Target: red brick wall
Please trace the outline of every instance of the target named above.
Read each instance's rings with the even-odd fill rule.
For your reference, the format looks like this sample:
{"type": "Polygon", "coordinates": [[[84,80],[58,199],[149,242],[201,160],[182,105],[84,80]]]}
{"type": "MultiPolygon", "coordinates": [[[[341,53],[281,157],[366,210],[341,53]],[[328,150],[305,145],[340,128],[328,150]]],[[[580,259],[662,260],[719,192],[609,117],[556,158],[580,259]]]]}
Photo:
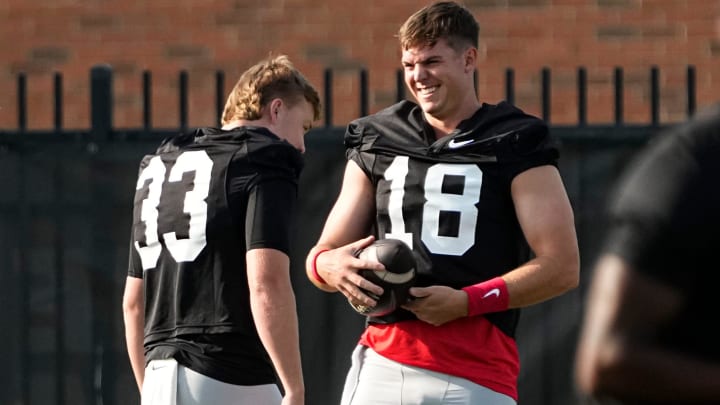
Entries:
{"type": "MultiPolygon", "coordinates": [[[[52,73],[61,72],[64,78],[64,123],[66,128],[86,128],[89,124],[89,70],[95,64],[108,63],[115,68],[115,124],[123,127],[140,126],[142,117],[141,75],[146,68],[153,73],[153,126],[173,129],[178,123],[177,81],[181,68],[189,72],[190,126],[215,123],[214,74],[217,69],[227,72],[226,92],[242,70],[270,52],[287,53],[319,89],[322,85],[324,67],[334,67],[334,124],[343,125],[359,113],[357,68],[365,68],[369,71],[371,112],[388,105],[395,100],[395,71],[400,65],[395,32],[407,16],[428,1],[392,0],[173,0],[47,0],[43,1],[3,0],[0,4],[0,129],[13,129],[17,127],[16,78],[21,71],[28,75],[28,126],[32,129],[52,127],[52,73]]],[[[540,68],[552,69],[552,123],[574,123],[576,119],[576,68],[587,67],[589,123],[611,122],[613,115],[612,73],[615,66],[625,68],[625,121],[648,122],[649,68],[655,64],[661,70],[661,122],[682,120],[685,109],[685,74],[688,63],[697,66],[699,108],[720,99],[720,0],[465,0],[465,4],[476,14],[481,26],[479,73],[479,93],[482,101],[496,102],[504,97],[504,69],[512,66],[516,71],[516,104],[532,113],[540,114],[540,68]]]]}

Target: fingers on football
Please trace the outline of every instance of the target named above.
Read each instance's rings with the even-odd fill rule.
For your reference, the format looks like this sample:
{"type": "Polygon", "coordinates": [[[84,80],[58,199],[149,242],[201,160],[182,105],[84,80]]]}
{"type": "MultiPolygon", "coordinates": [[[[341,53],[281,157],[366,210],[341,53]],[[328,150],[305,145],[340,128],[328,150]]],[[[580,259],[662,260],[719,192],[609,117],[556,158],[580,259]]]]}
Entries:
{"type": "Polygon", "coordinates": [[[426,288],[418,287],[414,287],[410,288],[409,293],[412,298],[418,299],[426,297],[430,294],[430,290],[426,288]]]}
{"type": "Polygon", "coordinates": [[[374,235],[370,235],[360,240],[362,242],[362,246],[363,248],[368,246],[373,243],[376,239],[374,235]]]}
{"type": "Polygon", "coordinates": [[[385,271],[386,269],[382,263],[371,260],[363,259],[358,258],[354,263],[354,265],[358,270],[358,271],[362,269],[366,269],[374,271],[385,271]]]}
{"type": "Polygon", "coordinates": [[[359,251],[370,245],[375,241],[375,237],[372,235],[369,236],[364,238],[356,241],[348,245],[352,247],[354,253],[355,252],[359,251]]]}
{"type": "Polygon", "coordinates": [[[383,288],[373,283],[364,277],[357,273],[358,280],[355,280],[355,284],[361,289],[366,290],[379,296],[384,292],[383,288]]]}
{"type": "Polygon", "coordinates": [[[359,288],[355,288],[351,293],[353,297],[350,299],[351,303],[360,303],[369,307],[373,307],[378,304],[374,299],[366,294],[359,288]]]}

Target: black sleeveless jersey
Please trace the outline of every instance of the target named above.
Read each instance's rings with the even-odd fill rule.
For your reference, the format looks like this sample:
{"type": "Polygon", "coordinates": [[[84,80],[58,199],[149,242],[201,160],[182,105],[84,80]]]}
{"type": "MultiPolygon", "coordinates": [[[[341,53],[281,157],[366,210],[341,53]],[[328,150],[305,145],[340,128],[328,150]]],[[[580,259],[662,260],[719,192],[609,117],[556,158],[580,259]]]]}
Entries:
{"type": "Polygon", "coordinates": [[[208,128],[175,137],[163,143],[154,155],[146,156],[141,162],[134,201],[134,205],[129,276],[145,278],[145,344],[147,359],[175,357],[180,363],[209,376],[230,383],[249,385],[275,381],[271,363],[258,337],[250,309],[245,254],[251,248],[272,248],[288,253],[291,223],[294,216],[298,178],[303,164],[299,151],[264,128],[243,127],[228,131],[208,128]]]}
{"type": "MultiPolygon", "coordinates": [[[[433,130],[424,119],[421,109],[413,102],[403,101],[373,115],[356,120],[349,125],[345,138],[348,158],[357,163],[367,175],[376,189],[376,233],[379,238],[394,238],[402,240],[412,247],[418,263],[418,286],[443,285],[459,288],[484,281],[507,272],[528,259],[528,251],[515,212],[510,188],[513,178],[519,173],[536,166],[557,164],[558,151],[545,123],[504,102],[497,105],[483,104],[473,116],[459,124],[456,130],[448,136],[436,140],[433,130]]],[[[508,335],[514,334],[518,311],[512,310],[486,316],[508,335]]],[[[387,318],[370,318],[369,322],[382,322],[413,317],[410,312],[399,310],[387,318]]]]}

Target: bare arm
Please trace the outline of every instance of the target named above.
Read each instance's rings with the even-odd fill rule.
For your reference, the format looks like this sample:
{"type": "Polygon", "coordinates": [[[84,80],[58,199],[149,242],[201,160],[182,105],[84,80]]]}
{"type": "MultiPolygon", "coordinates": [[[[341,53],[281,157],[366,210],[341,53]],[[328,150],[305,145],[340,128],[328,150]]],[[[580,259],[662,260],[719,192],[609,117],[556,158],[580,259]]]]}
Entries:
{"type": "Polygon", "coordinates": [[[631,401],[643,400],[661,404],[720,403],[720,365],[704,359],[688,356],[653,344],[650,338],[659,328],[672,320],[683,305],[683,297],[673,287],[658,282],[636,272],[619,257],[612,255],[605,255],[597,262],[589,294],[576,358],[575,379],[581,393],[600,397],[604,396],[631,401]]]}
{"type": "Polygon", "coordinates": [[[349,160],[347,164],[340,193],[327,219],[318,242],[310,251],[306,260],[306,274],[316,287],[328,292],[340,291],[349,299],[359,303],[372,306],[376,303],[358,289],[360,287],[380,294],[383,290],[357,274],[358,269],[365,268],[384,270],[381,264],[358,259],[353,256],[356,251],[372,243],[374,238],[369,235],[375,210],[375,192],[371,182],[355,162],[349,160]],[[325,280],[326,284],[319,283],[313,274],[313,266],[315,266],[319,275],[325,280]],[[316,257],[317,252],[325,249],[329,250],[316,257]]]}
{"type": "Polygon", "coordinates": [[[573,212],[559,173],[554,166],[541,166],[526,171],[518,175],[512,183],[512,194],[518,219],[529,246],[534,253],[535,258],[504,275],[510,299],[509,308],[526,307],[560,295],[576,287],[579,282],[579,252],[575,228],[573,212]]]}
{"type": "MultiPolygon", "coordinates": [[[[517,216],[524,235],[536,258],[501,276],[507,286],[509,298],[509,308],[519,308],[535,304],[559,295],[577,286],[579,281],[579,255],[572,209],[557,169],[552,166],[543,166],[530,169],[518,175],[513,181],[511,190],[517,216]]],[[[412,311],[420,319],[434,325],[439,325],[468,315],[468,297],[464,291],[445,286],[432,286],[411,289],[411,294],[424,299],[411,302],[403,307],[412,311]]]]}
{"type": "Polygon", "coordinates": [[[251,308],[259,336],[273,363],[286,393],[284,403],[294,403],[301,404],[304,400],[304,386],[299,345],[298,320],[294,292],[290,281],[288,256],[280,251],[272,249],[251,249],[246,255],[251,308]]]}
{"type": "Polygon", "coordinates": [[[144,333],[144,302],[143,279],[127,276],[126,281],[123,298],[123,315],[125,330],[126,345],[133,373],[139,390],[142,391],[142,387],[144,378],[145,360],[143,343],[144,333]]]}

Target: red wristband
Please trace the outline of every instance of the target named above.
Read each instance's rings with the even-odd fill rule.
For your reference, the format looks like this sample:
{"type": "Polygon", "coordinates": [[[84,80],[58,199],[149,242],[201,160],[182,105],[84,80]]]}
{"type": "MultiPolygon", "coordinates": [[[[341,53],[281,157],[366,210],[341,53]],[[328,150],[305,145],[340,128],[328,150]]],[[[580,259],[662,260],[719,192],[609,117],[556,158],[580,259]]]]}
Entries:
{"type": "Polygon", "coordinates": [[[499,312],[508,309],[509,303],[509,296],[506,283],[500,276],[495,278],[473,285],[462,288],[468,295],[468,316],[482,315],[486,313],[499,312]]]}
{"type": "Polygon", "coordinates": [[[320,283],[324,285],[327,285],[327,283],[319,274],[317,270],[317,260],[320,254],[329,250],[331,249],[321,249],[316,252],[313,257],[311,263],[311,267],[313,278],[320,283]]]}

